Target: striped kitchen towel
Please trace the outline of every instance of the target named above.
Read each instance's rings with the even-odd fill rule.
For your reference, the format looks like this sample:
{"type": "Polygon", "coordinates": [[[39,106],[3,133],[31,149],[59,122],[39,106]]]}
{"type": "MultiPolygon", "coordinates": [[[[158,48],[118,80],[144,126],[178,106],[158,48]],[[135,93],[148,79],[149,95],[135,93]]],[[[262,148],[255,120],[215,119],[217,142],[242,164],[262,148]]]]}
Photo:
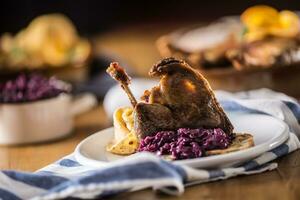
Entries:
{"type": "Polygon", "coordinates": [[[3,199],[61,199],[71,197],[86,199],[87,198],[98,198],[105,197],[125,192],[135,191],[146,188],[152,188],[171,195],[179,195],[184,192],[184,188],[187,186],[228,178],[240,175],[246,175],[260,173],[266,171],[276,169],[277,163],[273,161],[279,157],[283,156],[299,148],[300,144],[297,136],[300,136],[300,127],[298,122],[300,119],[300,107],[296,100],[289,97],[283,94],[264,89],[253,91],[233,94],[221,91],[217,92],[217,96],[226,111],[237,110],[252,113],[263,113],[277,118],[282,120],[289,125],[290,131],[289,139],[285,143],[269,152],[264,153],[258,157],[239,166],[220,169],[213,169],[209,170],[201,169],[197,169],[185,166],[179,166],[163,160],[158,157],[148,153],[137,154],[115,162],[108,166],[99,168],[82,166],[75,160],[73,155],[69,155],[58,161],[34,173],[29,173],[4,170],[0,172],[0,197],[3,199]]]}

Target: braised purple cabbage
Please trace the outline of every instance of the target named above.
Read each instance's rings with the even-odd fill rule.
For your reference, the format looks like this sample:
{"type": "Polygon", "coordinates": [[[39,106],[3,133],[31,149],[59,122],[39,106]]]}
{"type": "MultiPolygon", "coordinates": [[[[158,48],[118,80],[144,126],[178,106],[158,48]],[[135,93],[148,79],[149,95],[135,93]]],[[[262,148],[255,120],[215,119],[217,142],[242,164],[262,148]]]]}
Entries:
{"type": "Polygon", "coordinates": [[[66,93],[69,92],[70,88],[67,84],[53,77],[49,78],[43,76],[39,74],[19,74],[16,78],[0,83],[0,103],[13,103],[28,102],[55,97],[62,93],[66,93]]]}
{"type": "Polygon", "coordinates": [[[162,131],[158,132],[153,136],[148,136],[140,141],[139,151],[146,151],[155,153],[159,155],[171,155],[173,159],[178,160],[184,159],[195,158],[205,156],[205,151],[215,149],[224,149],[228,147],[232,141],[232,137],[228,135],[220,128],[211,129],[197,128],[199,129],[181,128],[176,131],[162,131]]]}

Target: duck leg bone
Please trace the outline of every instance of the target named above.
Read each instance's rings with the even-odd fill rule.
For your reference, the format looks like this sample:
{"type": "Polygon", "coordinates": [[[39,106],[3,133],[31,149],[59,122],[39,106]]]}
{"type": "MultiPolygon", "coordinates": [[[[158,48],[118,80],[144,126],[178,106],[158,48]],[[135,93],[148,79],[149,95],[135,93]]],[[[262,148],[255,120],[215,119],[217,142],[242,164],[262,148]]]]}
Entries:
{"type": "Polygon", "coordinates": [[[121,84],[122,89],[124,90],[128,97],[134,109],[136,107],[137,101],[130,89],[129,86],[130,82],[130,78],[124,69],[116,62],[112,62],[108,68],[107,68],[106,72],[114,79],[121,84]]]}

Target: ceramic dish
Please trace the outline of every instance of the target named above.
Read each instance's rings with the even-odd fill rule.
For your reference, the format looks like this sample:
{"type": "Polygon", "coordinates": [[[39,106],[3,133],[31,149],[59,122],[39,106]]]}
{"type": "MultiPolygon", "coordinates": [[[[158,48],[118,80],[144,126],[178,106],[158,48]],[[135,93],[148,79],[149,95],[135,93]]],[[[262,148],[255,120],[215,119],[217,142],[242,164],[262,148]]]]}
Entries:
{"type": "Polygon", "coordinates": [[[12,145],[30,143],[48,141],[64,137],[72,131],[73,127],[73,117],[81,113],[90,109],[97,104],[97,100],[93,95],[87,94],[72,99],[71,95],[65,94],[61,94],[58,96],[53,98],[26,103],[0,104],[0,145],[12,145]]]}
{"type": "MultiPolygon", "coordinates": [[[[236,112],[228,113],[228,115],[235,128],[234,132],[244,132],[251,133],[254,138],[255,146],[248,149],[230,153],[221,155],[174,161],[175,164],[186,165],[193,167],[206,168],[230,166],[238,164],[251,159],[282,144],[288,137],[288,128],[286,124],[270,116],[258,114],[247,114],[236,112]]],[[[85,165],[97,167],[104,166],[115,160],[124,158],[124,156],[115,155],[107,152],[105,148],[108,142],[112,140],[113,136],[113,128],[108,128],[90,136],[84,140],[76,147],[75,154],[76,159],[82,164],[85,165]]],[[[134,154],[130,156],[137,155],[134,154]]]]}

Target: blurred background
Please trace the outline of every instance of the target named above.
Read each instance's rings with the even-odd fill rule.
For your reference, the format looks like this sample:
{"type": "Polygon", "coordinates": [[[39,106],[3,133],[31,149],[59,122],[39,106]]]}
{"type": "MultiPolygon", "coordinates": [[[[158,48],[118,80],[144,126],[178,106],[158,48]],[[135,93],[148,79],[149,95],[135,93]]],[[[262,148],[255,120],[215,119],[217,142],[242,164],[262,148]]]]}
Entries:
{"type": "Polygon", "coordinates": [[[280,1],[276,0],[263,1],[249,0],[235,0],[219,1],[215,0],[205,1],[198,1],[194,0],[180,1],[173,0],[163,1],[152,0],[152,1],[137,1],[130,0],[126,1],[118,0],[103,1],[91,0],[78,0],[74,1],[70,0],[45,0],[41,1],[37,0],[9,1],[6,0],[1,2],[0,13],[0,33],[9,32],[15,33],[25,26],[27,26],[31,20],[40,15],[50,13],[62,13],[68,16],[74,23],[81,34],[88,35],[93,35],[113,29],[120,26],[124,26],[140,24],[165,23],[175,24],[179,22],[194,21],[194,22],[214,20],[225,15],[237,15],[241,13],[248,7],[259,4],[266,4],[281,10],[285,9],[294,10],[299,10],[300,6],[299,2],[295,0],[280,1]]]}
{"type": "MultiPolygon", "coordinates": [[[[75,93],[90,91],[94,93],[101,99],[113,82],[103,73],[104,68],[112,61],[118,61],[128,70],[130,75],[146,77],[150,67],[160,59],[167,56],[178,56],[187,60],[196,59],[198,64],[198,57],[194,55],[188,57],[180,55],[172,49],[165,49],[167,44],[173,46],[172,42],[157,45],[158,39],[183,28],[206,25],[225,16],[234,16],[238,17],[248,8],[255,5],[265,4],[280,10],[300,10],[300,4],[297,0],[283,1],[249,1],[231,0],[219,2],[214,0],[206,1],[177,1],[173,0],[165,1],[123,1],[119,0],[103,1],[91,0],[87,1],[81,0],[74,1],[68,0],[55,1],[51,0],[41,1],[2,1],[0,9],[0,34],[10,33],[10,37],[1,40],[3,48],[9,49],[7,46],[12,46],[11,38],[23,30],[38,16],[54,13],[61,13],[71,20],[78,36],[89,41],[91,48],[83,40],[78,46],[79,55],[72,60],[64,62],[50,63],[50,65],[57,66],[43,71],[48,75],[54,75],[73,84],[75,93]],[[88,66],[67,69],[62,67],[69,65],[74,66],[79,64],[88,66]]],[[[235,70],[234,68],[221,68],[209,70],[212,63],[209,63],[207,68],[201,68],[202,72],[211,83],[214,89],[223,89],[231,91],[238,91],[266,87],[285,92],[296,97],[300,93],[294,87],[297,83],[299,69],[281,70],[270,69],[257,72],[256,68],[249,72],[235,70]],[[258,84],[257,80],[261,80],[258,84]]],[[[53,60],[49,54],[46,64],[37,59],[32,63],[20,62],[14,67],[9,68],[6,61],[0,65],[0,78],[4,79],[14,72],[26,66],[33,65],[29,70],[49,68],[49,63],[53,60]]],[[[12,47],[8,51],[13,55],[4,55],[2,59],[11,56],[12,60],[7,61],[15,64],[16,57],[20,57],[19,49],[12,47]]],[[[47,24],[57,24],[46,20],[40,27],[35,29],[37,35],[38,29],[47,24]]],[[[35,42],[33,34],[27,34],[32,36],[31,40],[27,39],[29,45],[35,42]]]]}

